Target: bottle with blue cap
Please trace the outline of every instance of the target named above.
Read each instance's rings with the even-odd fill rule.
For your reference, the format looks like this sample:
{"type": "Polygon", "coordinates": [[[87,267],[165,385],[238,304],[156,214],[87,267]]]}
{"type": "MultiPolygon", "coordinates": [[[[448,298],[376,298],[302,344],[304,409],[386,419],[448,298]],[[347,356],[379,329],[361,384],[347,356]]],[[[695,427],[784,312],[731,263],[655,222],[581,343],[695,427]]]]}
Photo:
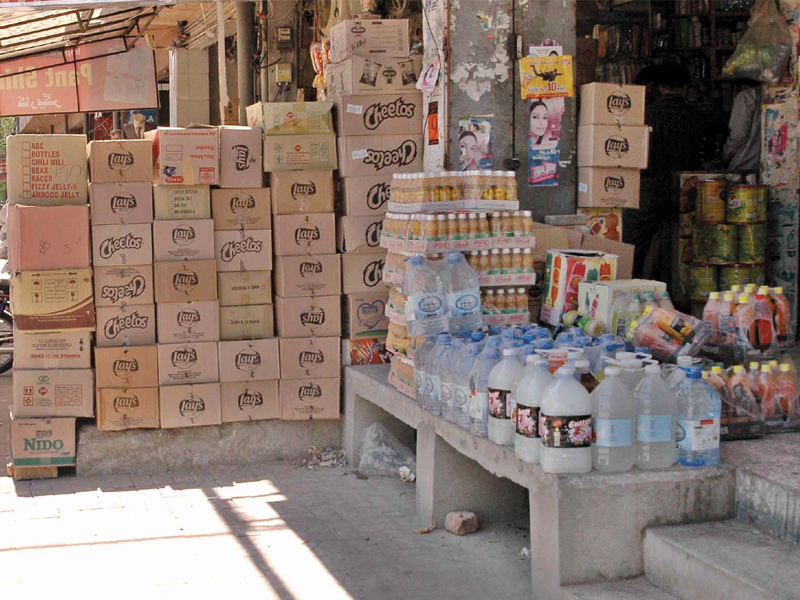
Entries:
{"type": "Polygon", "coordinates": [[[423,256],[413,256],[408,259],[408,267],[402,282],[401,291],[404,298],[404,309],[409,335],[415,337],[441,333],[448,331],[448,306],[442,281],[438,273],[423,256]]]}
{"type": "Polygon", "coordinates": [[[449,312],[449,328],[451,333],[471,332],[483,327],[483,319],[478,276],[460,252],[452,252],[447,254],[442,274],[449,312]]]}
{"type": "Polygon", "coordinates": [[[688,369],[686,378],[677,385],[675,389],[678,399],[676,425],[676,459],[679,464],[692,467],[715,466],[720,463],[720,435],[721,397],[711,386],[702,379],[702,372],[700,366],[693,366],[688,369]]]}

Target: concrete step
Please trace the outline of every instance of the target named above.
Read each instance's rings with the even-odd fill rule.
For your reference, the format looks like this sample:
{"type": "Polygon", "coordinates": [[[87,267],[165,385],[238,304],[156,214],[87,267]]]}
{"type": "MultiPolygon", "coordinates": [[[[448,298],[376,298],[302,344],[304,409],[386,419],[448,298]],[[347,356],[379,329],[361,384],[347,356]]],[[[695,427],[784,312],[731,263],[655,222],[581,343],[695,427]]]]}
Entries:
{"type": "Polygon", "coordinates": [[[562,600],[675,600],[675,597],[668,594],[658,588],[644,577],[640,577],[635,579],[566,587],[562,591],[562,600]]]}
{"type": "Polygon", "coordinates": [[[800,600],[800,547],[780,540],[738,520],[715,522],[650,529],[646,531],[644,545],[645,575],[660,588],[683,600],[800,600]]]}

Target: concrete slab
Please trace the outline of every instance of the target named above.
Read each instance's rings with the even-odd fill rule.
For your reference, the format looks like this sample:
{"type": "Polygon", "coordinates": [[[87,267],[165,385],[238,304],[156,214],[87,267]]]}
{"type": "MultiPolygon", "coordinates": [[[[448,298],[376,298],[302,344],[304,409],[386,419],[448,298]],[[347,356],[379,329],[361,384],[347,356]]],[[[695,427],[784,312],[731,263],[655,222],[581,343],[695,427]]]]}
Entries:
{"type": "Polygon", "coordinates": [[[674,596],[668,594],[654,585],[644,577],[634,579],[604,583],[567,587],[562,592],[562,600],[675,600],[674,596]]]}

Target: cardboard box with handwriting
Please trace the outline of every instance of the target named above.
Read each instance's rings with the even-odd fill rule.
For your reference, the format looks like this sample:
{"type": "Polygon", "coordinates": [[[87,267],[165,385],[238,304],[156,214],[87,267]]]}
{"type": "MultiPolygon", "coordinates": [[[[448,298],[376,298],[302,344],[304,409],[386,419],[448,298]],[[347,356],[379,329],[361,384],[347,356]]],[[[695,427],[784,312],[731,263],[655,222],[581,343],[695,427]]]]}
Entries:
{"type": "Polygon", "coordinates": [[[85,135],[63,135],[17,134],[7,138],[6,154],[7,158],[7,196],[9,205],[21,204],[41,206],[50,205],[84,205],[88,203],[88,170],[86,148],[87,140],[85,135]]]}
{"type": "Polygon", "coordinates": [[[211,219],[210,189],[209,185],[185,186],[173,186],[155,185],[153,189],[154,220],[188,220],[211,219]]]}
{"type": "Polygon", "coordinates": [[[220,308],[220,340],[235,340],[262,339],[274,336],[274,315],[272,303],[262,305],[230,306],[220,308]]]}
{"type": "Polygon", "coordinates": [[[54,270],[59,269],[82,269],[90,267],[89,248],[89,206],[30,206],[18,204],[9,207],[7,221],[7,241],[9,266],[14,271],[54,270]]]}
{"type": "Polygon", "coordinates": [[[272,303],[272,272],[264,270],[258,271],[242,271],[218,273],[218,291],[220,306],[234,306],[264,304],[272,303]]]}

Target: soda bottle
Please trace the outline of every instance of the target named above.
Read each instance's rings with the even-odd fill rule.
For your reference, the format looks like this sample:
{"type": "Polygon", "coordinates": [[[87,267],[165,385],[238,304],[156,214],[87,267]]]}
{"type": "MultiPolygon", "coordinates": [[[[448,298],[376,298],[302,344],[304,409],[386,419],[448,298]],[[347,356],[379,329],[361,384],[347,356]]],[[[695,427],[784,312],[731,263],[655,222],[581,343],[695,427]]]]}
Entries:
{"type": "Polygon", "coordinates": [[[630,297],[625,293],[618,293],[612,306],[612,324],[611,331],[625,340],[628,332],[628,324],[630,297]]]}
{"type": "Polygon", "coordinates": [[[590,370],[590,362],[584,358],[575,361],[574,365],[575,369],[575,378],[590,394],[598,387],[599,383],[597,379],[590,370]]]}
{"type": "Polygon", "coordinates": [[[409,265],[402,282],[401,291],[404,298],[404,309],[409,335],[415,337],[436,334],[447,331],[448,327],[448,313],[442,281],[434,268],[421,256],[413,256],[408,260],[409,265]]]}
{"type": "Polygon", "coordinates": [[[542,469],[548,473],[588,473],[592,467],[592,451],[591,447],[592,429],[592,401],[589,394],[582,385],[574,379],[574,367],[565,364],[556,371],[556,381],[547,387],[542,402],[540,417],[540,434],[542,441],[540,460],[542,469]]]}
{"type": "Polygon", "coordinates": [[[517,350],[513,348],[505,348],[503,352],[503,358],[492,370],[488,378],[489,403],[488,438],[499,445],[509,445],[513,443],[514,425],[512,420],[513,412],[513,397],[510,397],[514,385],[522,373],[523,367],[516,358],[517,350]]]}
{"type": "Polygon", "coordinates": [[[414,354],[415,386],[417,393],[417,404],[424,408],[425,396],[425,387],[428,358],[436,344],[436,338],[433,336],[428,336],[421,346],[417,348],[414,354]]]}
{"type": "Polygon", "coordinates": [[[636,403],[636,466],[642,469],[651,469],[666,468],[674,464],[676,451],[675,432],[675,416],[677,404],[677,398],[661,377],[660,368],[658,364],[650,364],[645,367],[645,375],[633,392],[636,403]]]}
{"type": "Polygon", "coordinates": [[[754,347],[759,350],[766,351],[770,350],[776,343],[776,339],[771,304],[768,287],[764,286],[760,288],[755,296],[754,305],[755,321],[755,338],[753,342],[754,347]]]}
{"type": "Polygon", "coordinates": [[[483,327],[483,320],[481,312],[480,288],[477,274],[468,264],[461,253],[453,252],[446,255],[446,264],[443,270],[443,277],[444,289],[447,295],[447,302],[449,309],[449,324],[451,333],[469,332],[477,330],[483,327]]]}
{"type": "Polygon", "coordinates": [[[515,425],[514,443],[516,456],[526,462],[538,464],[540,457],[541,441],[538,429],[541,403],[546,388],[556,380],[549,372],[549,362],[537,355],[529,355],[527,359],[526,369],[516,388],[515,397],[516,409],[514,421],[515,425]]]}
{"type": "Polygon", "coordinates": [[[453,414],[455,423],[466,429],[470,429],[470,421],[469,404],[471,396],[471,391],[469,385],[469,377],[475,364],[476,358],[482,349],[483,332],[474,332],[471,337],[469,343],[464,344],[458,358],[457,365],[453,372],[454,390],[453,414]]]}
{"type": "Polygon", "coordinates": [[[769,294],[772,300],[775,310],[774,318],[775,328],[779,342],[784,343],[788,341],[791,337],[790,314],[790,305],[783,292],[783,287],[777,287],[769,290],[769,294]]]}
{"type": "Polygon", "coordinates": [[[715,466],[719,464],[720,456],[720,433],[721,399],[718,393],[702,379],[700,367],[691,367],[685,380],[678,385],[676,391],[678,397],[676,441],[678,463],[689,467],[715,466]]]}
{"type": "Polygon", "coordinates": [[[432,414],[437,415],[441,415],[441,407],[439,394],[441,385],[440,372],[442,357],[449,347],[451,343],[451,336],[448,334],[439,334],[437,341],[427,360],[426,376],[425,409],[432,414]]]}
{"type": "Polygon", "coordinates": [[[797,417],[798,399],[798,390],[797,383],[794,376],[791,371],[791,366],[785,363],[780,365],[778,374],[775,380],[776,414],[785,422],[797,417]]]}
{"type": "Polygon", "coordinates": [[[702,320],[710,325],[712,329],[712,334],[709,341],[713,343],[721,343],[720,328],[719,320],[720,314],[720,294],[717,292],[711,292],[708,300],[704,308],[702,316],[702,320]]]}
{"type": "Polygon", "coordinates": [[[463,341],[457,338],[453,338],[449,347],[442,355],[440,359],[440,401],[442,417],[451,422],[454,422],[454,414],[453,410],[455,397],[455,371],[458,366],[458,359],[463,345],[463,341]]]}
{"type": "Polygon", "coordinates": [[[635,458],[634,439],[634,424],[636,416],[635,398],[622,382],[620,369],[614,366],[605,368],[604,381],[591,393],[592,405],[593,440],[592,449],[592,464],[595,469],[604,472],[617,472],[630,470],[633,466],[635,458]]]}
{"type": "Polygon", "coordinates": [[[476,359],[469,375],[470,399],[469,403],[470,431],[475,436],[486,438],[488,434],[488,422],[489,400],[488,378],[490,373],[500,360],[500,353],[497,349],[499,338],[490,338],[476,359]]]}

